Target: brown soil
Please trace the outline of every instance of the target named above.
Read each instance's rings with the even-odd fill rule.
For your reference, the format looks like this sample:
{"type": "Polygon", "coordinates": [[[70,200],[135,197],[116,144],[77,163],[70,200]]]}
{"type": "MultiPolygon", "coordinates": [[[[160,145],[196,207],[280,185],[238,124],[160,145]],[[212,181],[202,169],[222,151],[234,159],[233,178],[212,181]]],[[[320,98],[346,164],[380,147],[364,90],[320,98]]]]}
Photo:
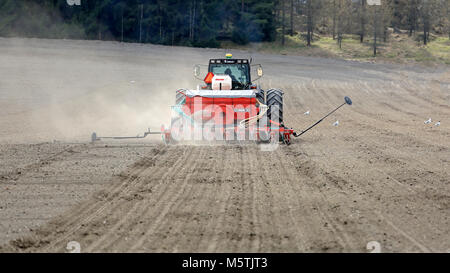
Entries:
{"type": "MultiPolygon", "coordinates": [[[[0,252],[65,252],[68,241],[80,242],[82,252],[368,252],[367,243],[374,240],[380,243],[382,252],[444,252],[450,250],[450,80],[448,67],[433,68],[357,63],[316,58],[253,54],[253,59],[264,65],[266,75],[261,83],[264,88],[277,87],[285,90],[285,123],[294,128],[304,128],[341,103],[346,94],[354,100],[354,106],[344,108],[289,146],[282,145],[273,152],[262,151],[260,145],[187,145],[163,146],[156,137],[146,141],[88,143],[90,132],[100,127],[99,134],[134,134],[167,122],[170,111],[165,109],[172,103],[175,88],[194,86],[195,81],[177,83],[174,78],[191,78],[191,63],[205,63],[209,57],[222,56],[223,51],[118,44],[106,42],[0,39],[0,59],[0,76],[1,136],[0,155],[0,252]],[[61,71],[65,64],[73,69],[77,79],[61,71]],[[423,124],[431,116],[433,123],[423,124]],[[312,111],[309,116],[302,115],[307,110],[312,111]],[[331,126],[338,119],[340,126],[331,126]],[[439,119],[441,126],[433,126],[439,119]]],[[[248,52],[234,52],[235,56],[248,57],[248,52]]]]}

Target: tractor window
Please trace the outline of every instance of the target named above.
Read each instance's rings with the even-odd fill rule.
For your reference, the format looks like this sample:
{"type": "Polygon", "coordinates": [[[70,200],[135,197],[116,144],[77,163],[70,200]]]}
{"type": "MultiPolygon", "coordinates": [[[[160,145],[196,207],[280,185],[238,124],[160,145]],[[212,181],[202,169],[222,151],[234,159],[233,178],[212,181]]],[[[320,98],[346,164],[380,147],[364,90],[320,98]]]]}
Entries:
{"type": "Polygon", "coordinates": [[[249,69],[247,64],[210,64],[210,70],[214,75],[218,74],[220,75],[224,75],[228,74],[232,79],[233,83],[239,83],[243,85],[247,85],[249,82],[249,69]]]}

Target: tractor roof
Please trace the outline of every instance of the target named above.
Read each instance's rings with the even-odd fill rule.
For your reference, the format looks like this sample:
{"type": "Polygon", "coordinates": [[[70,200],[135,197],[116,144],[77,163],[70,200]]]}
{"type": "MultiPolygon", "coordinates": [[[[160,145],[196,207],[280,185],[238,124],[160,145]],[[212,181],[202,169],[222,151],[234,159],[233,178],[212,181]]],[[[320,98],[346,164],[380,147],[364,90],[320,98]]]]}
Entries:
{"type": "Polygon", "coordinates": [[[249,64],[249,60],[247,59],[210,59],[209,63],[212,64],[249,64]]]}

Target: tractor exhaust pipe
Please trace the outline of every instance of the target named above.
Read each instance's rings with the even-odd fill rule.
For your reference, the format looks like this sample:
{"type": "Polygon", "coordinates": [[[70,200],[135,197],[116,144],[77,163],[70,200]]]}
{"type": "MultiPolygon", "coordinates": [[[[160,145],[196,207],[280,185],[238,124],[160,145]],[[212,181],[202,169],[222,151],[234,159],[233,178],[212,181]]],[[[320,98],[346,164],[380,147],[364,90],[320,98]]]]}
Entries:
{"type": "Polygon", "coordinates": [[[332,114],[343,106],[347,104],[350,105],[352,105],[352,100],[347,96],[345,96],[345,102],[335,109],[329,113],[321,119],[306,129],[304,130],[300,133],[295,132],[292,134],[296,137],[299,137],[314,127],[320,123],[326,118],[332,114]]]}

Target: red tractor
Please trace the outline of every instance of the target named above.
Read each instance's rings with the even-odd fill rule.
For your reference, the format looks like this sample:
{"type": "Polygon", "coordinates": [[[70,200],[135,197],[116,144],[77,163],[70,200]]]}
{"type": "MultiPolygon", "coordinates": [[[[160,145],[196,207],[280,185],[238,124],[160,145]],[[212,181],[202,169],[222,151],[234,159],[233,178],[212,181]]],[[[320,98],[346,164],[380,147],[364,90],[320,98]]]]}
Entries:
{"type": "MultiPolygon", "coordinates": [[[[165,130],[163,139],[167,143],[171,143],[191,141],[247,141],[251,140],[267,142],[276,138],[290,145],[291,136],[294,132],[291,128],[286,128],[283,122],[283,91],[276,89],[262,90],[253,81],[259,79],[263,74],[261,65],[251,66],[250,61],[246,59],[233,59],[229,53],[225,59],[210,59],[207,74],[203,80],[204,84],[194,90],[180,89],[176,91],[176,105],[172,107],[172,118],[171,127],[165,130]],[[251,68],[256,68],[257,74],[252,82],[251,68]]],[[[196,65],[193,72],[198,79],[200,75],[200,66],[196,65]]]]}
{"type": "Polygon", "coordinates": [[[298,133],[291,128],[286,127],[283,121],[283,91],[278,89],[269,89],[265,91],[253,82],[263,76],[263,71],[261,65],[251,65],[251,60],[245,59],[233,59],[231,54],[227,54],[225,59],[210,59],[206,76],[200,78],[201,65],[195,65],[194,72],[196,78],[203,80],[204,84],[197,86],[195,90],[181,89],[176,91],[176,105],[172,106],[172,116],[170,128],[162,127],[160,132],[146,131],[143,136],[127,137],[98,137],[96,133],[92,133],[92,142],[105,138],[114,139],[127,139],[144,138],[150,134],[161,134],[164,142],[168,144],[198,142],[227,141],[250,141],[278,143],[280,141],[288,145],[291,143],[291,136],[298,137],[314,127],[345,104],[352,105],[350,97],[345,97],[345,102],[308,128],[298,133]],[[252,81],[251,68],[255,68],[256,75],[252,81]]]}

